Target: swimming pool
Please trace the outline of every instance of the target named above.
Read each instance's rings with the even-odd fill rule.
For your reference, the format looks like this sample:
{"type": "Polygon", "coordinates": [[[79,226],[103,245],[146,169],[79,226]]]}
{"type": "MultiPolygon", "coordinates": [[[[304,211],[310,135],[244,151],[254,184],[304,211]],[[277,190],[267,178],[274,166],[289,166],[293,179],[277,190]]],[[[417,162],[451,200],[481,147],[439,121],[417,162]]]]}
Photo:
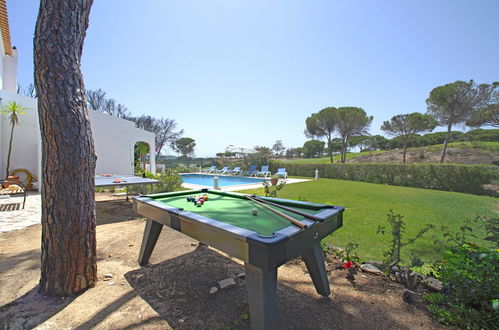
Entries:
{"type": "MultiPolygon", "coordinates": [[[[228,186],[250,184],[261,183],[266,180],[263,178],[251,178],[232,176],[228,176],[218,175],[219,180],[218,181],[219,187],[224,187],[228,186]]],[[[215,175],[201,174],[180,174],[183,182],[186,183],[206,186],[213,187],[215,175]]]]}

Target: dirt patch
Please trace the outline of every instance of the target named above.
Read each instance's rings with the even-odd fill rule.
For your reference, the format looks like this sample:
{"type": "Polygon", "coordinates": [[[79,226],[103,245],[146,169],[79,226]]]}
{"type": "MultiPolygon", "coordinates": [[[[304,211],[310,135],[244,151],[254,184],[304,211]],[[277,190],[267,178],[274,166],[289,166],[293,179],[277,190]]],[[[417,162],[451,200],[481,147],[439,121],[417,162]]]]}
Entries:
{"type": "MultiPolygon", "coordinates": [[[[61,299],[42,296],[37,291],[40,264],[40,224],[20,230],[0,234],[0,326],[5,329],[23,329],[27,328],[50,329],[145,329],[192,329],[249,328],[248,311],[245,279],[236,277],[245,270],[241,264],[169,228],[163,230],[151,259],[151,266],[141,268],[137,263],[145,220],[133,212],[130,202],[122,200],[97,202],[97,241],[99,281],[95,287],[76,297],[61,299]],[[210,295],[209,290],[219,281],[230,277],[236,278],[236,285],[210,295]],[[104,274],[112,274],[112,279],[104,281],[104,274]]],[[[278,321],[280,329],[437,329],[445,328],[433,321],[421,305],[405,303],[402,297],[404,288],[382,276],[357,274],[355,288],[346,278],[346,271],[337,269],[337,263],[331,258],[327,264],[332,290],[331,299],[323,299],[316,293],[303,262],[297,259],[279,268],[278,305],[278,321]]]]}

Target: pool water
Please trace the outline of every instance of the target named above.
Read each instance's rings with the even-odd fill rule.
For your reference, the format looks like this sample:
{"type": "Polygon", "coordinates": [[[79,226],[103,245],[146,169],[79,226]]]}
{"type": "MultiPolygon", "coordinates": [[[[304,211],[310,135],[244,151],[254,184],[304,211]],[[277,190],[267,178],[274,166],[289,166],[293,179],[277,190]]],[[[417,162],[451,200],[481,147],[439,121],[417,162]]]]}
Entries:
{"type": "MultiPolygon", "coordinates": [[[[250,184],[261,183],[266,180],[262,178],[251,178],[232,176],[225,176],[219,175],[218,178],[219,187],[224,187],[228,186],[250,184]]],[[[200,185],[211,187],[213,187],[214,183],[214,179],[215,175],[201,174],[181,174],[182,181],[185,183],[200,185]]]]}

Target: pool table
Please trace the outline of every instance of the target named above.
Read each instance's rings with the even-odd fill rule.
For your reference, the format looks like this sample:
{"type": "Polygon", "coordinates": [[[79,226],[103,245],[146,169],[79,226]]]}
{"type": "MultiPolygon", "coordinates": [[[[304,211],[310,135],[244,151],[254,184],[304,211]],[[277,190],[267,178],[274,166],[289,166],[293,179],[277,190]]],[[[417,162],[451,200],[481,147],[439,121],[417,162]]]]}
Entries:
{"type": "Polygon", "coordinates": [[[251,325],[252,329],[276,329],[277,268],[289,260],[298,256],[302,256],[318,293],[325,297],[331,293],[320,244],[320,240],[342,226],[343,207],[289,200],[255,196],[264,201],[271,202],[315,216],[314,220],[271,205],[267,205],[297,220],[307,227],[302,228],[238,193],[202,189],[142,196],[133,198],[134,211],[148,218],[145,229],[138,262],[143,266],[148,262],[163,226],[170,227],[204,243],[227,253],[243,261],[245,267],[251,325]],[[187,201],[187,197],[208,194],[208,200],[200,207],[187,201]],[[255,208],[257,214],[253,215],[255,208]]]}

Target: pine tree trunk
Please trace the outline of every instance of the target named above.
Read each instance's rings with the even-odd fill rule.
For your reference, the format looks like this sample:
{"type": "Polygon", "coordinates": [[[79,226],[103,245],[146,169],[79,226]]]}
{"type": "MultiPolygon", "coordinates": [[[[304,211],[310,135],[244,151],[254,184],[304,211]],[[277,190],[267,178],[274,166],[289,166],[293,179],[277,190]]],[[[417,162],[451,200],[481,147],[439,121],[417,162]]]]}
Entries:
{"type": "Polygon", "coordinates": [[[444,141],[441,153],[440,163],[443,163],[446,155],[446,151],[448,142],[450,136],[452,125],[450,124],[449,123],[447,133],[444,141]]]}
{"type": "Polygon", "coordinates": [[[406,164],[406,156],[407,144],[404,144],[403,147],[403,164],[406,164]]]}
{"type": "Polygon", "coordinates": [[[47,295],[64,296],[74,294],[93,286],[97,279],[96,255],[94,178],[96,158],[86,104],[84,84],[80,69],[80,61],[92,0],[41,0],[34,41],[35,85],[38,96],[38,108],[42,141],[42,244],[40,292],[47,295]]]}

